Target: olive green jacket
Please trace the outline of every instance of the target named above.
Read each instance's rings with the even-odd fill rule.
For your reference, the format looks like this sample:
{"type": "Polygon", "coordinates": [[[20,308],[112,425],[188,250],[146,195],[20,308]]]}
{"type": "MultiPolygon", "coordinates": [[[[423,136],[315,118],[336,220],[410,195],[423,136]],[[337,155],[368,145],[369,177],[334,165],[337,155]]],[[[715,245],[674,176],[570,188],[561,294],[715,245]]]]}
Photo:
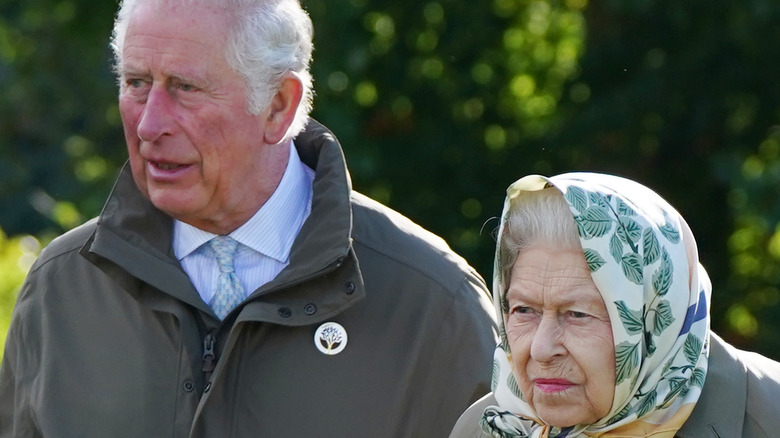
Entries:
{"type": "Polygon", "coordinates": [[[172,221],[138,192],[128,168],[124,169],[100,217],[56,239],[42,252],[26,279],[15,308],[0,372],[0,438],[64,437],[425,437],[446,436],[460,413],[471,403],[489,390],[490,360],[496,339],[492,307],[482,278],[439,239],[393,211],[352,191],[341,148],[331,133],[314,121],[295,142],[302,160],[316,171],[312,210],[292,248],[290,263],[274,280],[257,290],[221,323],[197,293],[175,257],[171,246],[172,221]],[[328,320],[342,324],[348,335],[347,347],[337,355],[324,355],[314,345],[314,331],[328,320]]]}
{"type": "MultiPolygon", "coordinates": [[[[682,438],[774,438],[780,436],[780,364],[758,354],[739,350],[726,343],[712,332],[709,366],[702,394],[693,412],[676,436],[682,438]]],[[[449,437],[454,438],[472,438],[489,437],[479,428],[479,421],[485,408],[491,405],[497,405],[492,393],[475,402],[460,418],[449,437]]]]}

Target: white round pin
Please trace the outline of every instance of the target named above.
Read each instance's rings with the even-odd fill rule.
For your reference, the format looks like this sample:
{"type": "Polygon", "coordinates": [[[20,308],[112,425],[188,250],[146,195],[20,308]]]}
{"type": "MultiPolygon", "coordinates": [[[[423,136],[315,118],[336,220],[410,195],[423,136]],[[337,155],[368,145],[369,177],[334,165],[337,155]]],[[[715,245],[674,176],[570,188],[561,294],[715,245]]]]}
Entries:
{"type": "Polygon", "coordinates": [[[335,322],[327,322],[319,326],[314,335],[314,342],[319,351],[327,355],[334,355],[343,351],[347,343],[348,338],[347,333],[343,326],[335,322]]]}

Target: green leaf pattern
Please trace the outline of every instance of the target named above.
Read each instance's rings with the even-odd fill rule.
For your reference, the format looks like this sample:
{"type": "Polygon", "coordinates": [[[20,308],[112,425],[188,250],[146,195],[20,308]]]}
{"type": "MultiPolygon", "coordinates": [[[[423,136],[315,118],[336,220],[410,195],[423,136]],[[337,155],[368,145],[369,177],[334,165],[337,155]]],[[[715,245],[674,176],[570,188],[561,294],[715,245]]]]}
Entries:
{"type": "Polygon", "coordinates": [[[671,306],[668,300],[661,300],[653,313],[652,321],[653,321],[652,333],[656,336],[660,336],[662,332],[674,322],[671,306]]]}
{"type": "Polygon", "coordinates": [[[678,230],[670,221],[669,217],[664,213],[665,220],[665,224],[659,227],[660,232],[668,239],[670,243],[676,244],[680,242],[680,234],[678,230]]]}
{"type": "MultiPolygon", "coordinates": [[[[635,204],[627,202],[619,196],[608,195],[575,186],[568,186],[565,196],[573,210],[582,241],[586,259],[593,275],[614,261],[626,282],[643,287],[647,275],[652,295],[642,308],[632,308],[628,301],[622,299],[614,300],[617,315],[627,338],[615,346],[617,386],[628,382],[632,386],[642,365],[658,351],[662,339],[677,336],[666,332],[676,323],[671,301],[665,298],[674,287],[674,263],[665,245],[678,245],[682,239],[677,223],[663,209],[663,223],[650,222],[636,210],[635,204]]],[[[609,420],[610,425],[630,416],[642,417],[655,409],[668,409],[677,398],[685,396],[692,387],[702,388],[706,369],[696,367],[702,355],[702,340],[690,332],[680,347],[683,352],[665,361],[661,380],[646,393],[634,395],[633,399],[609,420]],[[681,356],[686,360],[679,364],[681,356]]]]}
{"type": "Polygon", "coordinates": [[[584,252],[586,261],[588,265],[591,272],[595,272],[599,270],[598,269],[606,264],[606,261],[602,258],[598,252],[589,249],[585,249],[584,252]]]}
{"type": "Polygon", "coordinates": [[[644,230],[642,242],[643,242],[643,262],[645,266],[651,265],[657,261],[661,251],[661,246],[654,232],[649,228],[644,230]]]}
{"type": "Polygon", "coordinates": [[[594,191],[589,191],[588,194],[591,204],[605,208],[610,208],[610,197],[602,193],[594,191]]]}
{"type": "Polygon", "coordinates": [[[640,256],[635,253],[627,253],[621,259],[621,267],[626,278],[630,281],[638,285],[643,285],[643,268],[640,256]]]}
{"type": "Polygon", "coordinates": [[[706,374],[706,370],[701,368],[695,368],[691,377],[691,381],[692,385],[699,388],[703,388],[705,380],[706,374]]]}
{"type": "Polygon", "coordinates": [[[691,333],[690,332],[686,339],[684,346],[684,354],[689,364],[694,365],[696,364],[701,353],[702,349],[702,342],[698,337],[691,333]]]}
{"type": "Polygon", "coordinates": [[[602,237],[611,231],[613,224],[608,212],[606,209],[600,206],[592,206],[587,208],[585,212],[580,217],[582,225],[587,235],[593,237],[602,237]]]}
{"type": "Polygon", "coordinates": [[[517,381],[513,373],[509,373],[507,379],[507,385],[512,393],[517,397],[522,398],[523,397],[521,392],[517,381]]]}
{"type": "Polygon", "coordinates": [[[642,227],[634,220],[628,217],[621,217],[619,219],[619,225],[617,229],[617,233],[621,240],[633,248],[642,236],[642,227]]]}
{"type": "Polygon", "coordinates": [[[637,416],[642,417],[652,410],[656,406],[657,392],[654,388],[647,394],[641,397],[637,409],[637,416]]]}
{"type": "Polygon", "coordinates": [[[619,237],[615,234],[610,238],[609,247],[610,253],[614,260],[618,261],[618,262],[622,260],[623,254],[623,243],[619,237]]]}
{"type": "Polygon", "coordinates": [[[663,296],[667,294],[671,287],[674,270],[667,252],[664,249],[662,252],[661,263],[658,269],[654,273],[652,282],[655,293],[659,296],[663,296]]]}
{"type": "Polygon", "coordinates": [[[629,333],[635,334],[636,333],[640,333],[644,330],[644,326],[642,317],[642,313],[643,312],[629,309],[625,302],[621,300],[616,302],[618,313],[625,329],[629,333]]]}
{"type": "Polygon", "coordinates": [[[498,385],[498,381],[500,373],[500,364],[495,358],[493,362],[492,373],[491,386],[491,390],[495,390],[496,389],[498,385]]]}
{"type": "Polygon", "coordinates": [[[622,343],[616,347],[616,383],[619,384],[633,375],[640,362],[639,358],[638,349],[639,344],[622,343]]]}
{"type": "Polygon", "coordinates": [[[629,205],[625,203],[622,199],[618,198],[616,201],[618,214],[622,216],[634,216],[637,214],[636,213],[629,205]]]}
{"type": "Polygon", "coordinates": [[[570,205],[578,211],[580,212],[584,211],[587,207],[588,203],[588,197],[584,190],[578,187],[572,186],[565,194],[565,198],[570,205]]]}

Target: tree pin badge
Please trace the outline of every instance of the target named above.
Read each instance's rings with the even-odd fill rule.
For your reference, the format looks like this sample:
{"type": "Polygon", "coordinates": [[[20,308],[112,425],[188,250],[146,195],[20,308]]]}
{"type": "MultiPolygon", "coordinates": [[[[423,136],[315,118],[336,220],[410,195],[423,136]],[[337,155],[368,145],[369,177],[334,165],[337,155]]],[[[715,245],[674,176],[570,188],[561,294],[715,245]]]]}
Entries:
{"type": "Polygon", "coordinates": [[[327,355],[334,355],[343,351],[347,343],[348,338],[347,333],[343,326],[335,322],[327,322],[319,326],[314,335],[314,342],[319,351],[327,355]]]}

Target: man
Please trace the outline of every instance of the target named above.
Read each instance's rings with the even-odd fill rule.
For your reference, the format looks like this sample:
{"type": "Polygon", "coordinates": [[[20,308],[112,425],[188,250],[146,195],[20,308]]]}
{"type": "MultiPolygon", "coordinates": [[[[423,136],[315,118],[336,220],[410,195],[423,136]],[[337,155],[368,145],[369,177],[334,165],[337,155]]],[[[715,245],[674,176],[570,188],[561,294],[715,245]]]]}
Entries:
{"type": "Polygon", "coordinates": [[[120,86],[119,103],[130,157],[99,218],[59,237],[40,254],[19,295],[0,372],[0,437],[427,437],[446,436],[460,413],[488,389],[495,329],[488,295],[480,277],[438,239],[396,213],[352,191],[341,149],[331,132],[307,117],[311,106],[311,22],[296,0],[195,1],[191,0],[125,0],[118,12],[113,43],[120,86]]]}

